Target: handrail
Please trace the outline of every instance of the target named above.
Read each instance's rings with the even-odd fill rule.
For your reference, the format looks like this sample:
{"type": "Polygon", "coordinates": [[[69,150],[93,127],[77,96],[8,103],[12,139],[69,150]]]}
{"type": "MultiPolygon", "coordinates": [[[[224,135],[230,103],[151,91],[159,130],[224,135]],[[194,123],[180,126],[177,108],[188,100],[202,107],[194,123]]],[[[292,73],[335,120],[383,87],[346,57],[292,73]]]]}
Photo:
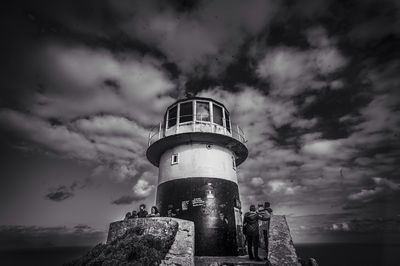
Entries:
{"type": "Polygon", "coordinates": [[[197,132],[203,132],[219,134],[229,136],[243,143],[248,142],[243,131],[238,124],[231,124],[230,131],[219,124],[209,121],[205,121],[197,120],[195,121],[190,121],[182,122],[171,127],[165,130],[165,126],[161,123],[151,129],[149,132],[148,146],[161,139],[168,136],[179,134],[184,132],[179,132],[179,128],[184,127],[185,129],[184,133],[197,132]],[[225,129],[222,132],[221,129],[225,129]]]}

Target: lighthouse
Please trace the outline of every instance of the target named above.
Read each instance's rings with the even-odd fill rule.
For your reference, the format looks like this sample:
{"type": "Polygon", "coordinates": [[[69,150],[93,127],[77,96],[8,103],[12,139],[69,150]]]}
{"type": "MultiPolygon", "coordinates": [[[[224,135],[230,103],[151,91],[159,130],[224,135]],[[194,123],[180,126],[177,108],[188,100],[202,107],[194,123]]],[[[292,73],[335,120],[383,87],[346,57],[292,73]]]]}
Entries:
{"type": "Polygon", "coordinates": [[[165,113],[163,121],[149,134],[148,148],[146,154],[149,161],[159,169],[156,203],[160,211],[161,216],[170,216],[193,221],[195,225],[195,254],[199,256],[218,256],[237,255],[244,247],[242,231],[241,204],[239,193],[237,174],[237,167],[245,161],[248,155],[248,151],[245,145],[246,141],[244,133],[239,126],[232,123],[229,112],[223,104],[210,98],[195,97],[178,100],[168,107],[165,113]]]}

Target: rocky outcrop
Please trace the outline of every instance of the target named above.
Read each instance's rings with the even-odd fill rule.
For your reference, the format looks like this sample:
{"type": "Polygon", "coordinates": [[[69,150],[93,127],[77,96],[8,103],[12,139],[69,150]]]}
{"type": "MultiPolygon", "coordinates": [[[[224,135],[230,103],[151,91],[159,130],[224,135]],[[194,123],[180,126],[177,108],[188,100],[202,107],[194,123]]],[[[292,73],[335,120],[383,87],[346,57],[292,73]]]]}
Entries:
{"type": "Polygon", "coordinates": [[[178,229],[174,241],[165,258],[160,265],[171,265],[190,266],[194,265],[194,233],[194,223],[186,220],[175,219],[178,223],[178,229]]]}
{"type": "Polygon", "coordinates": [[[110,241],[123,234],[129,229],[138,227],[144,229],[144,234],[159,236],[162,236],[166,234],[165,227],[166,229],[168,224],[177,224],[177,231],[173,242],[169,250],[160,265],[174,265],[189,266],[194,265],[194,223],[190,221],[167,217],[159,217],[157,218],[151,218],[133,219],[111,223],[107,240],[107,244],[110,241]]]}
{"type": "Polygon", "coordinates": [[[296,254],[295,248],[291,237],[290,232],[285,216],[279,215],[272,215],[270,224],[269,239],[269,249],[268,256],[270,263],[274,266],[298,266],[298,258],[296,254]]]}
{"type": "Polygon", "coordinates": [[[72,266],[89,265],[133,265],[137,266],[158,265],[173,265],[190,266],[194,265],[194,226],[193,222],[172,218],[162,217],[156,218],[139,218],[111,223],[106,244],[99,244],[87,254],[81,258],[68,264],[72,266]]]}
{"type": "Polygon", "coordinates": [[[109,229],[108,235],[106,244],[125,234],[127,231],[132,229],[141,230],[143,235],[150,235],[162,238],[166,236],[170,231],[174,227],[178,227],[178,223],[176,219],[166,218],[142,218],[132,219],[114,222],[110,224],[109,229]]]}

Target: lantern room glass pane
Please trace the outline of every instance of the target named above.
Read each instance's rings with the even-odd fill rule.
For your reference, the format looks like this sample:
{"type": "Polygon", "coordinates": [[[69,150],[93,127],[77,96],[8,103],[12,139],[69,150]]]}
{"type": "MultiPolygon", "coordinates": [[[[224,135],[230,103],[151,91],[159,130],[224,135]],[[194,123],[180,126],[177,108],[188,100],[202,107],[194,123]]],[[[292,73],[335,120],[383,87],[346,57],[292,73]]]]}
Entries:
{"type": "Polygon", "coordinates": [[[209,104],[210,103],[206,102],[197,101],[196,104],[196,120],[199,121],[210,121],[210,115],[209,104]]]}
{"type": "Polygon", "coordinates": [[[223,111],[222,107],[221,107],[217,105],[213,104],[213,122],[222,126],[223,126],[223,111]]]}
{"type": "Polygon", "coordinates": [[[230,132],[231,132],[230,123],[230,119],[229,114],[225,109],[225,117],[226,129],[230,132]]]}
{"type": "Polygon", "coordinates": [[[176,125],[177,119],[177,106],[175,106],[169,110],[168,119],[168,128],[169,128],[176,125]]]}
{"type": "Polygon", "coordinates": [[[180,123],[193,121],[193,106],[192,102],[185,102],[187,103],[182,103],[180,106],[180,123]]]}

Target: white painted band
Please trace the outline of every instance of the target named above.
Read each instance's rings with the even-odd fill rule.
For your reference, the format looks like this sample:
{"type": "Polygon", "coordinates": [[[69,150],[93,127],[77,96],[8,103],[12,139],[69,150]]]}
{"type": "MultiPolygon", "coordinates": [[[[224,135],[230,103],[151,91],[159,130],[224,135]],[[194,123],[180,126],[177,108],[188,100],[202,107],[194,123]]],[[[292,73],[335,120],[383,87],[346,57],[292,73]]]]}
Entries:
{"type": "Polygon", "coordinates": [[[178,146],[166,151],[160,158],[159,171],[159,184],[167,181],[191,177],[200,177],[219,178],[237,183],[237,175],[235,167],[233,154],[229,149],[216,145],[212,145],[196,143],[194,144],[186,144],[178,146]],[[172,161],[173,155],[178,155],[178,162],[172,161]]]}

